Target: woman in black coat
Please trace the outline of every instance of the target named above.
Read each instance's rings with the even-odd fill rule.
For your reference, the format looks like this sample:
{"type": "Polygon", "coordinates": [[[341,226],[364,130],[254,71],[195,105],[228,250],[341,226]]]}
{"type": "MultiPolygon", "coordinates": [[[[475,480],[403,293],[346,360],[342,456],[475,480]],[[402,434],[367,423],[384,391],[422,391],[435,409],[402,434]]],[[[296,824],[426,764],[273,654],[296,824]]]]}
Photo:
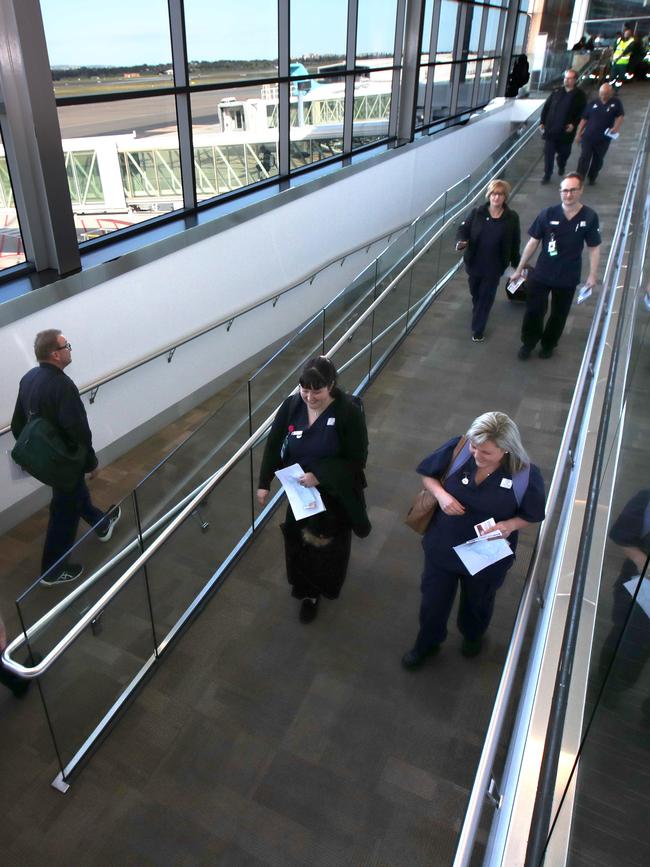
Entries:
{"type": "Polygon", "coordinates": [[[299,393],[286,399],[276,414],[265,448],[260,471],[257,498],[262,507],[267,501],[275,470],[298,463],[304,472],[299,481],[304,487],[317,487],[327,511],[297,521],[289,505],[283,526],[287,575],[294,597],[301,600],[300,621],[308,623],[316,617],[320,596],[337,599],[345,579],[351,546],[351,533],[363,537],[369,534],[371,527],[367,514],[363,490],[366,485],[364,473],[368,448],[367,430],[361,400],[341,391],[336,385],[337,371],[330,360],[322,356],[310,359],[303,369],[299,381],[299,393]]]}
{"type": "Polygon", "coordinates": [[[495,178],[488,184],[486,192],[487,203],[472,210],[458,228],[456,250],[464,250],[464,261],[468,276],[473,308],[471,329],[473,342],[481,342],[484,338],[485,329],[501,276],[509,265],[517,268],[520,252],[520,224],[518,214],[507,206],[507,201],[511,191],[510,183],[495,178]]]}

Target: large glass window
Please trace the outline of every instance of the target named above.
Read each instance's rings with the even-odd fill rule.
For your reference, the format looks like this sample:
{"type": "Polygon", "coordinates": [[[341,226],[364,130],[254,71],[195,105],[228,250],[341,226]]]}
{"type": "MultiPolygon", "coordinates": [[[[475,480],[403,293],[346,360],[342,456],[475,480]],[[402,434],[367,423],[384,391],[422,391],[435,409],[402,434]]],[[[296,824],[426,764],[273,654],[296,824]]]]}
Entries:
{"type": "Polygon", "coordinates": [[[78,240],[83,242],[141,222],[151,217],[183,207],[178,135],[174,98],[170,96],[154,97],[58,107],[65,160],[78,240]]]}
{"type": "Polygon", "coordinates": [[[113,0],[109,3],[90,4],[84,0],[41,0],[41,7],[55,92],[57,96],[74,97],[111,92],[122,93],[135,90],[150,90],[173,85],[173,81],[170,29],[167,0],[113,0]]]}
{"type": "Polygon", "coordinates": [[[397,0],[359,0],[358,6],[356,58],[358,67],[367,64],[371,67],[377,65],[389,66],[393,62],[397,5],[397,0]],[[380,59],[385,62],[379,64],[380,59]]]}
{"type": "Polygon", "coordinates": [[[278,89],[276,83],[270,83],[256,89],[254,96],[247,85],[220,90],[193,93],[191,98],[194,164],[197,200],[201,201],[242,189],[248,185],[274,177],[279,172],[278,138],[278,89]]]}
{"type": "Polygon", "coordinates": [[[0,271],[25,262],[25,256],[9,169],[2,139],[0,135],[0,271]]]}
{"type": "Polygon", "coordinates": [[[234,3],[229,0],[184,0],[188,62],[192,84],[198,85],[239,81],[245,79],[278,78],[278,0],[250,0],[245,4],[234,3]]]}
{"type": "Polygon", "coordinates": [[[305,75],[305,71],[313,73],[332,64],[340,64],[345,61],[347,34],[347,0],[330,0],[324,5],[322,0],[290,0],[290,44],[291,76],[305,75]],[[296,67],[303,65],[303,71],[296,67]]]}

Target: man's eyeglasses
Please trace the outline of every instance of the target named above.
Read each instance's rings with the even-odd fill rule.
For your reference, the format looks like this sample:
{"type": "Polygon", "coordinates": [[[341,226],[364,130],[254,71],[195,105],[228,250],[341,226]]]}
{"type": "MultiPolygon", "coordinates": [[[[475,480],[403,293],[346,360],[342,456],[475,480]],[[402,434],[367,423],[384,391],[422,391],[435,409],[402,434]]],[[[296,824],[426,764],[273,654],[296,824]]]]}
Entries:
{"type": "Polygon", "coordinates": [[[68,342],[67,342],[61,346],[57,346],[56,350],[54,351],[69,350],[73,349],[72,348],[70,343],[68,342]]]}
{"type": "Polygon", "coordinates": [[[560,188],[560,192],[563,193],[575,193],[579,192],[581,188],[565,188],[567,189],[560,188]]]}

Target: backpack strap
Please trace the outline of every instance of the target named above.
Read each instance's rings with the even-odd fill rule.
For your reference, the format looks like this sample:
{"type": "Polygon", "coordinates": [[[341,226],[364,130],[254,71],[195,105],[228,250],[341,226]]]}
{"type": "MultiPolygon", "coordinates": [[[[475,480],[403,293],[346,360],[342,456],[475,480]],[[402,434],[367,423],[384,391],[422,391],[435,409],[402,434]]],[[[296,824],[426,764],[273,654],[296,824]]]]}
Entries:
{"type": "Polygon", "coordinates": [[[529,484],[530,474],[530,465],[528,464],[516,473],[513,476],[513,490],[518,506],[520,507],[524,496],[529,484]]]}
{"type": "MultiPolygon", "coordinates": [[[[466,463],[470,456],[470,440],[466,437],[461,437],[453,455],[452,461],[448,470],[445,476],[450,476],[466,463]]],[[[529,484],[530,474],[530,465],[527,465],[513,475],[513,490],[518,506],[520,506],[529,484]]],[[[650,531],[650,503],[645,516],[648,523],[648,528],[650,531]]]]}

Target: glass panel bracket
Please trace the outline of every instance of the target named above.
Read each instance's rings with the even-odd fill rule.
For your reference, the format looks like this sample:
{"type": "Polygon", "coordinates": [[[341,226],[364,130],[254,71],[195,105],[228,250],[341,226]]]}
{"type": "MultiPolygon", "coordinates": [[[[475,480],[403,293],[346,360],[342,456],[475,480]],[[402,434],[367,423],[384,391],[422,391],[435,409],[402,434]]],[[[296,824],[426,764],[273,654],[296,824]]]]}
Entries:
{"type": "Polygon", "coordinates": [[[494,778],[491,777],[489,786],[486,795],[487,800],[489,801],[496,810],[500,809],[503,801],[503,795],[499,791],[498,787],[494,778]]]}

